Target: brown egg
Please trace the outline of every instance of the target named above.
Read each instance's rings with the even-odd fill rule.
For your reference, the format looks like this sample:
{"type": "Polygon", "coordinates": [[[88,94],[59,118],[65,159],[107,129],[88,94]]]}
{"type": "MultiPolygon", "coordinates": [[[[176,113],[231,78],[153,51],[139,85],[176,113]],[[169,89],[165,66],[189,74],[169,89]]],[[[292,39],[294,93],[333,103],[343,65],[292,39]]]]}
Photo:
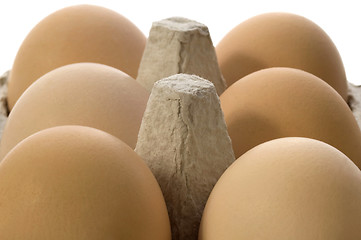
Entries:
{"type": "Polygon", "coordinates": [[[90,5],[76,5],[59,10],[51,14],[36,25],[26,37],[17,53],[9,78],[8,100],[9,108],[12,109],[16,101],[28,86],[37,79],[46,73],[58,67],[69,64],[79,62],[93,62],[105,64],[120,69],[136,79],[139,64],[145,47],[146,37],[134,24],[124,17],[116,12],[102,7],[90,5]]]}
{"type": "Polygon", "coordinates": [[[255,147],[235,161],[225,172],[217,182],[207,202],[202,219],[199,234],[199,240],[239,239],[261,239],[266,240],[285,239],[302,240],[309,239],[328,240],[351,239],[361,239],[361,172],[349,158],[335,148],[320,141],[304,138],[283,138],[264,143],[255,147]]]}
{"type": "Polygon", "coordinates": [[[3,131],[0,148],[0,160],[12,148],[19,142],[26,137],[40,130],[61,125],[82,125],[97,128],[107,132],[119,138],[133,148],[135,147],[136,141],[142,118],[150,94],[138,83],[128,75],[117,69],[105,65],[94,63],[75,63],[58,68],[44,75],[31,85],[24,93],[14,107],[10,114],[3,131]]]}
{"type": "Polygon", "coordinates": [[[319,78],[303,70],[279,67],[260,70],[250,74],[230,86],[220,97],[221,105],[235,154],[236,158],[257,145],[272,139],[283,137],[308,137],[323,141],[337,148],[348,156],[357,166],[361,168],[361,133],[356,121],[349,107],[339,94],[331,87],[319,78]]]}
{"type": "Polygon", "coordinates": [[[301,69],[317,76],[332,86],[347,101],[347,82],[344,67],[338,51],[336,47],[328,35],[317,25],[304,17],[288,13],[266,13],[255,16],[241,23],[224,36],[224,38],[216,45],[216,51],[220,67],[228,86],[243,77],[255,71],[266,68],[273,67],[289,67],[301,69]]]}
{"type": "Polygon", "coordinates": [[[169,221],[166,206],[159,186],[155,178],[142,159],[128,146],[116,137],[102,131],[92,128],[80,126],[60,126],[41,131],[25,139],[16,146],[6,157],[0,165],[0,239],[55,239],[142,239],[171,240],[169,221]]]}

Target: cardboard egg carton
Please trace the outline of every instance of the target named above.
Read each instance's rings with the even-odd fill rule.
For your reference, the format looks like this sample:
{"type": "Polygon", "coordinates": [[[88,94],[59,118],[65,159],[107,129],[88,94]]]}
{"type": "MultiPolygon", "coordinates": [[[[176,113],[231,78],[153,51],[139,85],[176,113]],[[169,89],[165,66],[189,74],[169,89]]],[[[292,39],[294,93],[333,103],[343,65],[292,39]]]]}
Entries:
{"type": "Polygon", "coordinates": [[[235,160],[231,142],[221,108],[220,101],[213,83],[196,75],[182,73],[173,75],[155,82],[150,95],[140,128],[135,151],[147,164],[156,178],[162,190],[170,218],[172,233],[172,239],[197,239],[198,229],[201,219],[202,213],[209,195],[220,176],[235,160]]]}
{"type": "Polygon", "coordinates": [[[360,128],[361,128],[361,87],[360,85],[356,85],[349,82],[348,83],[348,102],[347,102],[360,128]]]}
{"type": "MultiPolygon", "coordinates": [[[[172,239],[196,239],[199,224],[204,206],[211,190],[221,174],[234,160],[234,155],[227,129],[219,102],[219,96],[226,88],[225,82],[217,64],[217,60],[208,29],[205,25],[183,18],[170,18],[153,23],[145,51],[139,69],[137,81],[151,92],[138,137],[138,141],[135,151],[143,158],[154,174],[162,189],[167,205],[172,227],[172,239]],[[166,70],[164,62],[168,64],[166,70]],[[206,104],[210,101],[215,104],[206,104]],[[202,130],[207,127],[207,131],[202,130]]],[[[10,71],[6,71],[0,78],[0,140],[8,117],[7,94],[8,79],[10,71]]],[[[348,82],[348,104],[353,113],[358,124],[361,128],[361,87],[348,82]]]]}
{"type": "Polygon", "coordinates": [[[3,75],[0,76],[0,140],[8,117],[9,111],[8,112],[7,98],[8,86],[7,88],[8,78],[10,71],[8,71],[3,74],[3,75]]]}

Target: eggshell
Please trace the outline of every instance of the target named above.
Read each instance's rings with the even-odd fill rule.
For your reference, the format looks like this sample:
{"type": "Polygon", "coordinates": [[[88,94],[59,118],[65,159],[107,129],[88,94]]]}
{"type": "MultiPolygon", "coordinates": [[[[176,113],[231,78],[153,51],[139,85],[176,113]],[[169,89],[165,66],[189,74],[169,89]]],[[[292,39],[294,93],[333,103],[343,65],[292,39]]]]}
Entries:
{"type": "Polygon", "coordinates": [[[29,85],[44,74],[58,67],[69,64],[79,62],[93,62],[105,64],[119,69],[136,78],[139,65],[145,46],[146,38],[142,32],[130,21],[123,16],[116,12],[102,7],[91,5],[76,5],[61,9],[51,14],[38,23],[30,32],[26,37],[19,49],[12,68],[9,81],[9,91],[8,100],[10,110],[20,96],[29,85]]]}
{"type": "Polygon", "coordinates": [[[0,166],[0,239],[7,239],[159,239],[170,240],[170,229],[168,216],[164,200],[158,184],[151,172],[140,157],[128,146],[120,140],[109,134],[93,128],[78,126],[61,126],[41,131],[27,138],[16,146],[7,156],[0,166]]]}
{"type": "Polygon", "coordinates": [[[261,239],[265,240],[284,239],[302,240],[307,239],[329,240],[350,239],[361,239],[361,230],[360,226],[361,216],[361,173],[349,158],[335,148],[320,141],[304,138],[282,138],[259,145],[249,151],[234,162],[221,177],[215,186],[207,202],[202,218],[199,240],[239,239],[261,239]]]}
{"type": "Polygon", "coordinates": [[[266,68],[273,67],[289,67],[301,69],[309,72],[319,77],[335,88],[342,97],[347,101],[347,82],[344,67],[339,52],[329,36],[320,27],[310,20],[295,14],[280,12],[273,12],[258,15],[246,20],[235,27],[223,37],[216,47],[216,51],[220,68],[228,86],[229,86],[239,79],[255,71],[266,68]]]}
{"type": "Polygon", "coordinates": [[[128,75],[117,69],[105,65],[94,63],[75,63],[58,68],[44,75],[30,86],[24,93],[14,107],[9,116],[4,129],[0,147],[0,156],[1,158],[13,147],[24,138],[40,130],[51,127],[62,125],[82,125],[97,128],[107,132],[119,138],[133,148],[135,147],[138,133],[144,111],[150,94],[138,83],[128,75]]]}
{"type": "Polygon", "coordinates": [[[337,148],[354,161],[357,166],[361,167],[361,133],[357,123],[349,107],[339,94],[331,87],[319,78],[302,70],[282,67],[264,69],[250,74],[233,84],[220,96],[221,104],[228,130],[232,143],[236,158],[258,144],[280,137],[308,137],[323,141],[337,148]]]}

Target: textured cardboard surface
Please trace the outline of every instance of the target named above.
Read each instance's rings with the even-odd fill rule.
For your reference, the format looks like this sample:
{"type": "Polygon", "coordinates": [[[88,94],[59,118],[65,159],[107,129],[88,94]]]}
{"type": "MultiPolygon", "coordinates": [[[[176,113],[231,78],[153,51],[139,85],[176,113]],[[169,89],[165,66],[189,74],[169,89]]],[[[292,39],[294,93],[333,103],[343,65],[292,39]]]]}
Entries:
{"type": "Polygon", "coordinates": [[[214,84],[219,96],[226,88],[226,84],[218,66],[217,58],[207,25],[189,19],[178,17],[172,17],[161,21],[153,22],[139,68],[138,72],[137,81],[147,89],[151,91],[153,84],[160,79],[179,73],[195,74],[210,81],[214,84]]]}
{"type": "Polygon", "coordinates": [[[4,129],[8,114],[7,101],[7,88],[8,90],[7,83],[9,82],[7,82],[10,71],[8,71],[4,73],[4,74],[0,76],[0,140],[2,135],[3,129],[4,129]]]}
{"type": "Polygon", "coordinates": [[[182,74],[176,74],[155,83],[149,99],[140,129],[135,150],[145,161],[152,171],[159,183],[166,201],[172,229],[172,239],[197,240],[199,226],[204,207],[211,191],[217,180],[225,170],[235,159],[231,143],[221,109],[219,99],[214,86],[211,82],[194,75],[182,74]]]}
{"type": "Polygon", "coordinates": [[[361,129],[361,87],[351,83],[348,83],[348,94],[349,96],[348,103],[359,126],[361,129]]]}

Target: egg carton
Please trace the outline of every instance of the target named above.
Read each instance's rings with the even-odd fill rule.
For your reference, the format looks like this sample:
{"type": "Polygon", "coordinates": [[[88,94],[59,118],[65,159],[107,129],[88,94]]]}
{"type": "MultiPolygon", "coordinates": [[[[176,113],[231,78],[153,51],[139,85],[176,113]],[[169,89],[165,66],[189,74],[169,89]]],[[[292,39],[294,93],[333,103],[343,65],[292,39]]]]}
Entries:
{"type": "MultiPolygon", "coordinates": [[[[145,160],[157,179],[161,187],[168,207],[173,205],[173,209],[168,209],[171,222],[173,239],[193,239],[199,229],[193,227],[198,225],[205,202],[213,186],[224,171],[235,159],[220,105],[218,96],[225,90],[225,83],[222,75],[219,70],[216,56],[207,27],[202,24],[182,18],[177,17],[154,22],[149,35],[149,40],[154,36],[176,36],[169,39],[164,38],[160,41],[148,41],[139,69],[137,81],[152,93],[149,99],[140,130],[138,141],[135,151],[145,160]],[[166,71],[158,59],[164,59],[171,67],[166,71]],[[199,153],[204,153],[208,156],[212,155],[212,161],[220,157],[219,161],[209,162],[207,158],[199,153]],[[211,131],[202,131],[195,123],[206,126],[211,131]],[[165,51],[165,46],[172,45],[173,52],[165,51]],[[203,99],[206,98],[214,104],[204,105],[203,99]],[[169,114],[162,109],[170,109],[178,114],[169,114]],[[204,158],[200,161],[194,162],[193,156],[204,158]],[[217,155],[217,149],[222,149],[221,155],[217,155]],[[208,173],[201,169],[211,169],[208,173]],[[164,137],[158,138],[159,133],[164,137]],[[202,50],[196,46],[203,46],[202,50]],[[192,50],[192,57],[188,54],[192,50]],[[197,75],[188,75],[187,72],[197,75]],[[191,167],[193,171],[186,170],[191,167]],[[158,127],[155,131],[154,124],[158,127]],[[173,145],[178,145],[174,149],[173,145]],[[190,184],[194,188],[189,188],[190,184]],[[167,166],[168,170],[164,171],[167,166]]],[[[9,70],[0,77],[0,141],[8,116],[7,95],[9,70]]],[[[360,128],[361,126],[361,87],[348,82],[348,104],[360,128]]]]}
{"type": "Polygon", "coordinates": [[[7,102],[8,78],[10,71],[8,71],[3,74],[3,75],[0,76],[0,141],[8,116],[9,112],[7,102]]]}
{"type": "Polygon", "coordinates": [[[361,85],[356,85],[352,83],[348,82],[348,99],[347,103],[349,106],[360,128],[361,128],[361,85]]]}

